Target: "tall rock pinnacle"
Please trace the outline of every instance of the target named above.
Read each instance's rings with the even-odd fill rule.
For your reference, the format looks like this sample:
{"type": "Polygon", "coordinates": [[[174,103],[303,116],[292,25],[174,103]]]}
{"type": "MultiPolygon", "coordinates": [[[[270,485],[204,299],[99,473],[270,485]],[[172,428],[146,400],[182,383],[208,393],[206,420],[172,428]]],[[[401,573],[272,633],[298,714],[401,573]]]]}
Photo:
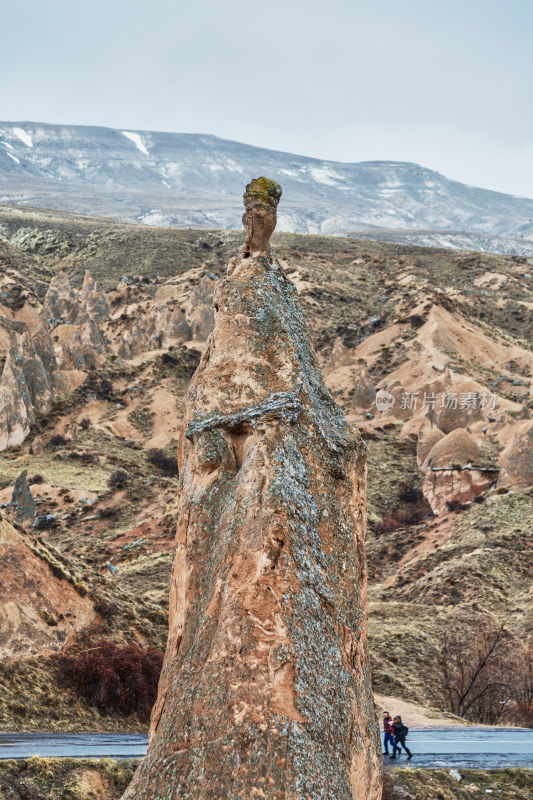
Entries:
{"type": "Polygon", "coordinates": [[[269,247],[281,190],[275,182],[260,177],[248,185],[245,196],[245,245],[230,265],[227,278],[217,282],[214,298],[215,325],[187,395],[178,457],[180,465],[176,551],[171,580],[169,637],[156,705],[152,713],[149,751],[124,797],[130,800],[220,800],[227,798],[291,800],[378,800],[381,796],[381,751],[372,696],[366,639],[365,488],[365,449],[360,436],[351,429],[324,384],[295,290],[269,247]]]}

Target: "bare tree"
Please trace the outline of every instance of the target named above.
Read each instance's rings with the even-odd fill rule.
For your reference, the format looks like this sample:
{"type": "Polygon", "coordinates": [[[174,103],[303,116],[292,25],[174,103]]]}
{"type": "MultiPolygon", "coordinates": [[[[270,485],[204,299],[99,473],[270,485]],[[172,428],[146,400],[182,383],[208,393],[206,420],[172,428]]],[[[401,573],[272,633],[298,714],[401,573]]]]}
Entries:
{"type": "Polygon", "coordinates": [[[503,669],[510,639],[510,635],[503,622],[495,626],[486,626],[472,636],[454,631],[444,633],[437,648],[427,664],[426,683],[441,703],[447,710],[460,716],[472,718],[502,716],[501,697],[507,686],[503,669]]]}
{"type": "Polygon", "coordinates": [[[533,643],[520,643],[515,648],[508,664],[506,679],[508,690],[508,695],[505,700],[503,712],[505,719],[512,724],[533,727],[533,643]]]}

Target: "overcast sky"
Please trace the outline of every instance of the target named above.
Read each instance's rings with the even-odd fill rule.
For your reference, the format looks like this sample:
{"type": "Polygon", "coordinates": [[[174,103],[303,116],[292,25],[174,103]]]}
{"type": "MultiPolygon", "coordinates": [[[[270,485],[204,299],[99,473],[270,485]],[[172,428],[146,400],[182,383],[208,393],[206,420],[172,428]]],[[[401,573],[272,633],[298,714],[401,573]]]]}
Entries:
{"type": "Polygon", "coordinates": [[[259,0],[25,0],[19,3],[0,0],[0,120],[100,125],[131,129],[208,133],[269,148],[338,161],[387,160],[414,161],[456,179],[479,186],[533,197],[533,0],[259,0]]]}

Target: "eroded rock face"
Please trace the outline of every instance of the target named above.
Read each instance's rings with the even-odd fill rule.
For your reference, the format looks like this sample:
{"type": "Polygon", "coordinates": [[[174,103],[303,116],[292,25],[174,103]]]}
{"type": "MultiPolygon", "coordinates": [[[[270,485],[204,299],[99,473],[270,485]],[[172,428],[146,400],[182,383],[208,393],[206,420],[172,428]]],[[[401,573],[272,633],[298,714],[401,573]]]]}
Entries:
{"type": "Polygon", "coordinates": [[[264,237],[278,184],[274,184],[263,206],[246,206],[246,246],[228,268],[228,279],[216,283],[216,324],[188,393],[179,448],[180,482],[176,554],[171,581],[169,638],[157,701],[152,714],[149,752],[124,797],[139,800],[195,798],[306,798],[310,800],[376,800],[381,797],[381,753],[372,696],[366,639],[365,488],[365,450],[360,436],[352,431],[324,384],[296,294],[264,237]]]}
{"type": "Polygon", "coordinates": [[[35,419],[35,412],[46,412],[57,395],[65,388],[57,365],[50,333],[44,325],[40,324],[34,331],[18,334],[13,334],[10,339],[10,344],[0,381],[0,451],[21,444],[27,436],[35,419]]]}
{"type": "Polygon", "coordinates": [[[355,389],[352,400],[352,408],[355,409],[363,410],[371,407],[375,400],[376,396],[376,390],[369,376],[366,368],[363,368],[360,376],[355,386],[355,389]]]}
{"type": "Polygon", "coordinates": [[[214,324],[213,297],[215,281],[210,279],[208,276],[204,276],[200,282],[193,290],[188,302],[186,314],[187,322],[191,330],[193,339],[199,341],[205,341],[208,337],[213,329],[214,324]]]}
{"type": "Polygon", "coordinates": [[[453,509],[455,505],[465,503],[486,492],[495,481],[497,473],[493,471],[485,471],[480,469],[471,468],[467,469],[444,469],[440,471],[427,471],[422,486],[422,491],[432,510],[437,515],[453,509]]]}
{"type": "Polygon", "coordinates": [[[340,336],[335,339],[333,347],[329,358],[324,366],[323,375],[327,377],[329,374],[342,367],[350,365],[353,361],[353,354],[348,347],[344,345],[340,336]]]}
{"type": "Polygon", "coordinates": [[[245,230],[245,240],[240,253],[244,257],[256,257],[262,255],[270,255],[271,250],[270,243],[270,238],[276,226],[276,213],[281,194],[281,187],[275,182],[262,177],[251,181],[247,186],[243,197],[245,209],[242,219],[245,230]]]}
{"type": "Polygon", "coordinates": [[[24,441],[30,430],[30,426],[35,420],[30,392],[26,383],[22,368],[23,364],[18,345],[17,336],[12,337],[0,381],[0,450],[19,445],[24,441]]]}
{"type": "Polygon", "coordinates": [[[96,616],[92,603],[87,597],[82,598],[67,581],[56,578],[47,563],[27,546],[22,536],[4,519],[0,519],[0,562],[3,566],[0,611],[0,659],[17,658],[37,653],[41,655],[61,650],[73,634],[93,622],[96,616]]]}
{"type": "Polygon", "coordinates": [[[96,321],[101,322],[109,318],[110,314],[110,309],[106,298],[104,292],[100,291],[90,272],[86,270],[82,287],[79,297],[79,311],[74,323],[81,326],[91,319],[96,321]]]}
{"type": "Polygon", "coordinates": [[[427,468],[427,458],[433,448],[445,435],[442,431],[437,428],[431,428],[424,431],[419,437],[417,444],[417,463],[423,473],[427,468]]]}
{"type": "Polygon", "coordinates": [[[61,272],[52,279],[43,302],[42,315],[51,327],[64,323],[73,323],[78,315],[80,308],[80,303],[79,294],[71,285],[68,276],[66,272],[61,272]]]}
{"type": "Polygon", "coordinates": [[[64,369],[67,365],[74,369],[85,370],[94,369],[105,360],[108,349],[106,342],[95,319],[91,315],[87,315],[85,322],[77,328],[75,335],[74,335],[68,356],[62,364],[64,369]]]}
{"type": "Polygon", "coordinates": [[[464,429],[455,429],[445,436],[435,429],[427,434],[419,443],[421,450],[434,438],[434,444],[426,453],[421,468],[426,473],[422,486],[422,491],[435,514],[439,514],[451,509],[454,504],[467,502],[484,493],[496,479],[497,473],[475,468],[475,461],[480,457],[480,448],[472,436],[464,429]]]}
{"type": "Polygon", "coordinates": [[[501,469],[497,486],[512,489],[525,489],[533,485],[533,421],[521,422],[515,435],[501,454],[500,459],[501,469]]]}
{"type": "Polygon", "coordinates": [[[10,505],[15,508],[15,518],[17,523],[21,524],[28,520],[34,520],[36,513],[36,504],[27,481],[28,470],[25,470],[20,473],[15,482],[10,505]]]}

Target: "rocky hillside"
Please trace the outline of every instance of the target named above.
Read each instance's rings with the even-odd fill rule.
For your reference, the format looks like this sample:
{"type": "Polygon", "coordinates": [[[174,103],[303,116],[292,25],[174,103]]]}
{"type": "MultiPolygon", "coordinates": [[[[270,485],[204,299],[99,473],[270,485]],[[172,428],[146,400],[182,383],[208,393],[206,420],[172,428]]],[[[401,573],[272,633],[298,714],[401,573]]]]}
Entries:
{"type": "Polygon", "coordinates": [[[0,202],[109,215],[159,226],[240,228],[242,187],[253,175],[266,174],[282,183],[286,198],[279,213],[278,230],[319,234],[340,234],[365,228],[380,239],[383,229],[393,228],[410,243],[533,255],[533,201],[468,186],[412,163],[382,161],[354,163],[331,162],[258,148],[206,135],[165,133],[23,122],[0,122],[0,202]]]}
{"type": "MultiPolygon", "coordinates": [[[[1,536],[0,725],[3,729],[139,729],[144,723],[134,714],[125,719],[93,705],[60,681],[55,654],[90,647],[92,639],[162,649],[167,635],[168,585],[173,555],[177,435],[183,411],[183,397],[213,325],[212,291],[243,238],[234,232],[155,228],[54,212],[5,208],[0,213],[0,439],[3,450],[0,471],[1,536]]],[[[421,248],[400,244],[281,233],[272,237],[276,253],[299,293],[326,381],[350,422],[358,426],[368,444],[368,485],[369,639],[375,689],[385,696],[432,704],[436,698],[422,667],[448,630],[475,632],[489,621],[505,619],[517,646],[528,641],[528,561],[533,514],[533,426],[530,393],[533,365],[533,267],[526,259],[421,248]]]]}

